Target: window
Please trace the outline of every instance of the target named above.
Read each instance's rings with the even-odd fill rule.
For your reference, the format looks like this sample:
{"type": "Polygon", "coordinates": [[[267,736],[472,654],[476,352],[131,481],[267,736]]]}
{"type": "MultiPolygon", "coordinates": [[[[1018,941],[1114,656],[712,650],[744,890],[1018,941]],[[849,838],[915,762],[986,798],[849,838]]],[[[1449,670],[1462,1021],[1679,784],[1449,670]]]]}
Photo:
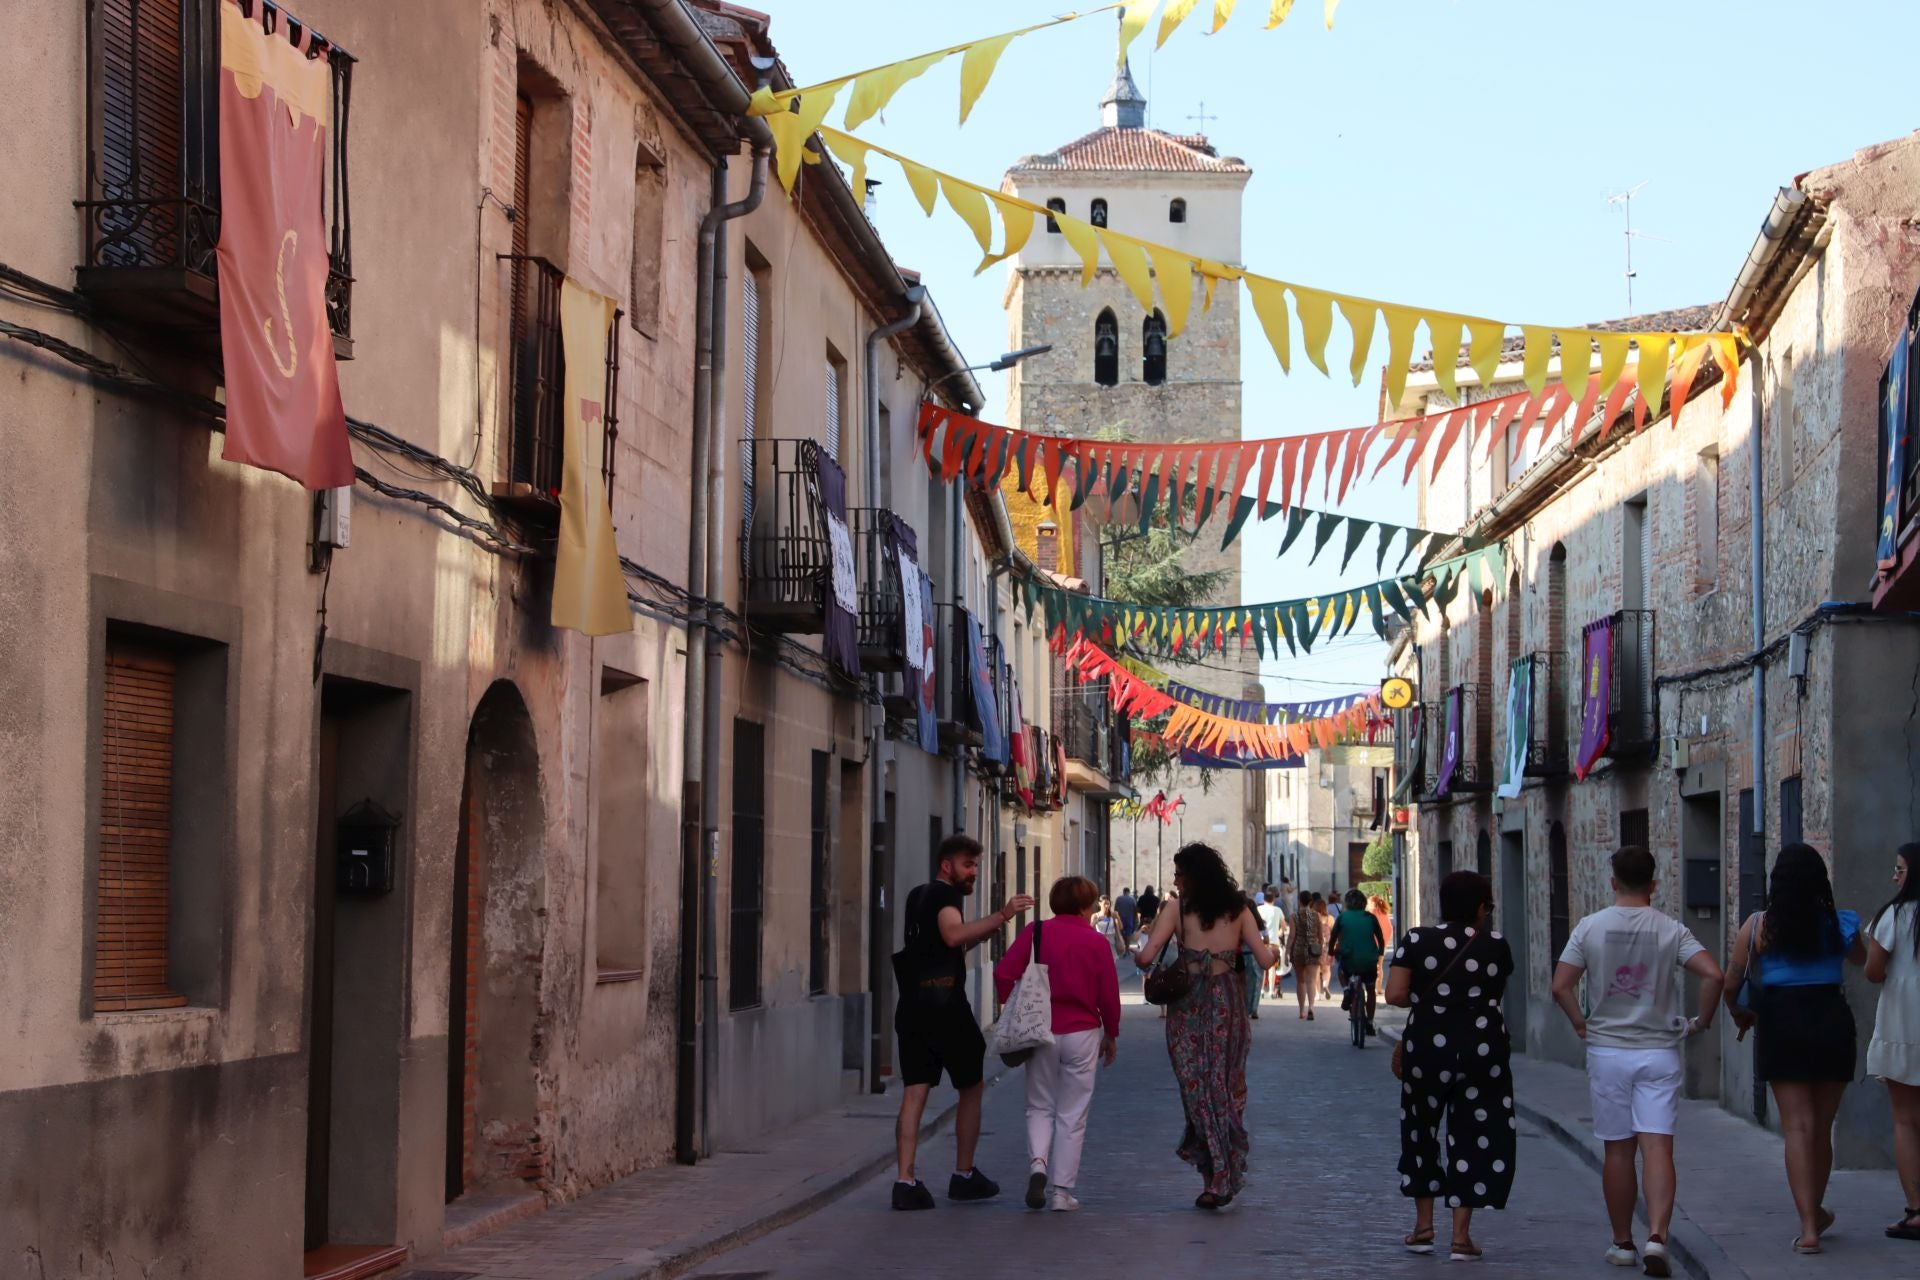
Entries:
{"type": "Polygon", "coordinates": [[[1563,952],[1570,934],[1571,918],[1569,854],[1564,826],[1556,820],[1549,826],[1549,925],[1550,955],[1557,957],[1563,952]]]}
{"type": "Polygon", "coordinates": [[[1619,818],[1619,843],[1621,847],[1634,846],[1651,850],[1649,811],[1643,808],[1621,811],[1619,818]]]}
{"type": "Polygon", "coordinates": [[[633,329],[649,337],[658,337],[667,179],[664,155],[642,140],[636,147],[629,311],[629,321],[633,329]]]}
{"type": "Polygon", "coordinates": [[[1483,771],[1491,768],[1494,712],[1495,664],[1494,643],[1493,592],[1486,588],[1478,598],[1479,609],[1476,619],[1475,723],[1473,727],[1476,757],[1483,771]]]}
{"type": "Polygon", "coordinates": [[[742,548],[745,555],[749,547],[755,508],[756,437],[764,386],[768,385],[767,371],[771,270],[767,261],[749,241],[745,247],[746,270],[742,282],[742,418],[741,441],[742,505],[742,548]]]}
{"type": "MultiPolygon", "coordinates": [[[[79,285],[108,309],[138,310],[148,324],[159,314],[210,334],[217,331],[215,244],[218,238],[221,198],[218,135],[220,4],[217,0],[97,0],[85,6],[90,19],[88,167],[82,207],[85,229],[85,260],[79,271],[79,285]]],[[[296,31],[328,60],[329,93],[324,105],[327,146],[319,198],[329,247],[325,302],[338,357],[350,357],[351,229],[348,195],[348,125],[354,57],[283,9],[255,7],[251,21],[266,23],[270,39],[285,40],[296,31]]]]}
{"type": "Polygon", "coordinates": [[[96,1011],[184,1006],[186,998],[172,989],[169,970],[169,934],[172,867],[175,664],[170,653],[125,641],[108,640],[102,718],[99,847],[94,947],[93,1001],[96,1011]]]}
{"type": "Polygon", "coordinates": [[[1438,841],[1437,850],[1437,872],[1439,880],[1443,880],[1454,871],[1454,851],[1453,842],[1449,840],[1438,841]]]}
{"type": "Polygon", "coordinates": [[[1565,750],[1567,739],[1567,681],[1564,673],[1578,668],[1578,663],[1570,663],[1566,650],[1566,550],[1564,544],[1556,542],[1550,551],[1547,569],[1547,650],[1552,656],[1548,676],[1551,683],[1548,692],[1548,723],[1546,727],[1556,757],[1565,750]]]}
{"type": "Polygon", "coordinates": [[[1108,226],[1108,208],[1107,201],[1103,198],[1096,198],[1091,201],[1089,222],[1095,227],[1104,228],[1108,226]]]}
{"type": "Polygon", "coordinates": [[[1157,309],[1143,321],[1143,351],[1142,378],[1148,385],[1161,385],[1166,381],[1167,354],[1166,321],[1157,309]]]}
{"type": "Polygon", "coordinates": [[[1117,384],[1119,363],[1117,320],[1112,309],[1104,309],[1096,319],[1094,343],[1094,381],[1103,386],[1113,386],[1117,384]]]}
{"type": "Polygon", "coordinates": [[[1622,608],[1626,610],[1641,610],[1647,607],[1647,587],[1649,516],[1647,496],[1644,492],[1625,501],[1622,510],[1622,608]]]}
{"type": "Polygon", "coordinates": [[[1798,775],[1782,778],[1780,785],[1780,842],[1782,846],[1801,842],[1804,838],[1802,804],[1802,778],[1798,775]]]}
{"type": "Polygon", "coordinates": [[[1796,461],[1796,432],[1794,386],[1795,363],[1793,349],[1787,348],[1779,362],[1771,425],[1772,455],[1769,465],[1774,474],[1775,490],[1782,491],[1793,484],[1796,461]]]}
{"type": "Polygon", "coordinates": [[[817,996],[826,992],[830,945],[830,829],[828,803],[830,754],[816,750],[811,753],[811,782],[809,946],[809,993],[817,996]]]}
{"type": "Polygon", "coordinates": [[[732,812],[729,933],[729,1008],[736,1010],[757,1007],[762,1001],[761,961],[764,912],[764,727],[751,721],[735,719],[732,770],[732,812]]]}
{"type": "Polygon", "coordinates": [[[1187,219],[1187,206],[1185,200],[1181,198],[1175,198],[1170,201],[1169,208],[1169,222],[1174,223],[1185,223],[1187,219]]]}
{"type": "Polygon", "coordinates": [[[846,376],[846,362],[830,344],[827,350],[825,374],[825,443],[827,452],[837,460],[841,458],[843,422],[843,392],[846,376]]]}
{"type": "Polygon", "coordinates": [[[1717,447],[1709,447],[1698,454],[1692,481],[1691,501],[1694,536],[1694,584],[1696,592],[1703,593],[1714,589],[1717,581],[1719,542],[1720,461],[1717,447]]]}
{"type": "Polygon", "coordinates": [[[1489,832],[1483,828],[1477,832],[1475,851],[1477,873],[1491,883],[1493,871],[1492,848],[1489,832]]]}
{"type": "Polygon", "coordinates": [[[230,874],[225,865],[229,790],[226,773],[226,647],[217,643],[110,622],[105,643],[100,699],[99,798],[93,915],[91,995],[95,1013],[219,1003],[224,909],[220,891],[230,874]]]}
{"type": "Polygon", "coordinates": [[[596,820],[594,926],[597,982],[604,983],[644,979],[651,933],[647,916],[647,825],[651,810],[648,765],[648,686],[644,680],[609,667],[602,669],[595,728],[596,749],[590,778],[596,820]]]}
{"type": "Polygon", "coordinates": [[[1046,229],[1049,233],[1060,234],[1060,229],[1057,219],[1052,215],[1065,213],[1066,207],[1064,199],[1057,197],[1046,200],[1046,207],[1049,212],[1046,222],[1046,229]]]}

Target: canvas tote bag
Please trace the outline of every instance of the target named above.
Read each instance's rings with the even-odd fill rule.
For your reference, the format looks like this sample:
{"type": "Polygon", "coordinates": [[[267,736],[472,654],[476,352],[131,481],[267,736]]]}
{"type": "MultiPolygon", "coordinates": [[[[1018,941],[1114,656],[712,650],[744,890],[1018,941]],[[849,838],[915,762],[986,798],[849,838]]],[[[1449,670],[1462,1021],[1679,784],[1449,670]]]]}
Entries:
{"type": "Polygon", "coordinates": [[[1023,1065],[1036,1049],[1055,1043],[1051,1027],[1051,995],[1048,968],[1040,959],[1041,925],[1036,919],[1032,937],[1032,954],[1029,964],[1016,983],[994,1027],[990,1047],[1009,1067],[1023,1065]]]}

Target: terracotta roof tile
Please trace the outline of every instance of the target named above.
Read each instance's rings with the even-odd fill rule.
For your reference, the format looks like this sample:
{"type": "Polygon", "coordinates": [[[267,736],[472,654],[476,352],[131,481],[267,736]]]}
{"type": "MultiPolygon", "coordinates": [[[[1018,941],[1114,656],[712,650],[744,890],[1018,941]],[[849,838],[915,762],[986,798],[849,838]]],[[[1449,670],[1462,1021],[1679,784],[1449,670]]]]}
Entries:
{"type": "Polygon", "coordinates": [[[1050,153],[1025,157],[1013,167],[1012,172],[1049,171],[1142,170],[1170,172],[1251,173],[1251,167],[1237,157],[1219,157],[1204,135],[1174,135],[1159,130],[1102,127],[1050,153]]]}

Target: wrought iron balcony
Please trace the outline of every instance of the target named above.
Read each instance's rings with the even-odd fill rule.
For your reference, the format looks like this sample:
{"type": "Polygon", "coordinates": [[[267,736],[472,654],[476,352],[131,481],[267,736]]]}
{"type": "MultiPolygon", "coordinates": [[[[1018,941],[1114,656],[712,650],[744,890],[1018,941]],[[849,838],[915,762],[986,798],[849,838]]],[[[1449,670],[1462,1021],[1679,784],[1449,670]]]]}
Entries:
{"type": "Polygon", "coordinates": [[[1621,610],[1613,615],[1608,756],[1617,763],[1651,761],[1658,748],[1657,698],[1655,688],[1655,614],[1653,610],[1621,610]]]}
{"type": "Polygon", "coordinates": [[[859,580],[859,655],[863,672],[899,672],[907,669],[904,598],[896,542],[888,533],[898,519],[892,512],[879,508],[855,508],[848,512],[859,580]]]}
{"type": "MultiPolygon", "coordinates": [[[[561,294],[565,273],[544,258],[521,255],[499,255],[510,267],[509,377],[511,410],[502,439],[501,478],[493,487],[495,497],[551,519],[556,514],[564,473],[564,392],[566,373],[561,317],[561,294]]],[[[611,490],[618,431],[619,320],[623,313],[616,311],[608,335],[602,410],[605,424],[600,462],[602,474],[611,490]]]]}
{"type": "Polygon", "coordinates": [[[1532,666],[1530,731],[1527,746],[1525,774],[1530,777],[1555,778],[1566,775],[1569,763],[1566,673],[1567,665],[1564,654],[1548,650],[1539,650],[1529,655],[1532,666]]]}
{"type": "MultiPolygon", "coordinates": [[[[103,312],[140,323],[190,345],[216,350],[220,339],[215,246],[219,240],[221,200],[218,112],[220,64],[219,0],[96,0],[86,6],[89,17],[87,170],[84,198],[76,202],[83,219],[84,256],[77,284],[103,312]]],[[[337,357],[350,359],[352,270],[347,138],[354,57],[279,6],[266,0],[242,0],[241,8],[279,40],[298,30],[315,57],[324,51],[331,71],[323,202],[329,258],[326,304],[337,357]]]]}
{"type": "Polygon", "coordinates": [[[755,442],[752,455],[757,473],[753,479],[752,513],[747,552],[746,610],[753,623],[772,630],[811,635],[824,631],[827,602],[832,596],[832,549],[819,482],[820,445],[812,439],[772,439],[755,442]]]}
{"type": "Polygon", "coordinates": [[[1424,731],[1427,735],[1426,743],[1425,780],[1419,800],[1424,803],[1438,802],[1464,795],[1491,792],[1495,784],[1490,745],[1490,722],[1481,712],[1489,704],[1483,686],[1464,684],[1449,690],[1447,699],[1423,704],[1424,731]],[[1447,704],[1454,694],[1460,695],[1460,710],[1458,726],[1459,738],[1455,768],[1444,792],[1440,791],[1441,766],[1444,759],[1447,733],[1447,704]]]}
{"type": "Polygon", "coordinates": [[[1104,776],[1108,775],[1111,763],[1111,715],[1104,688],[1070,681],[1063,686],[1056,686],[1054,693],[1056,730],[1064,741],[1069,761],[1081,763],[1104,776]]]}
{"type": "Polygon", "coordinates": [[[936,603],[936,634],[947,638],[946,648],[936,659],[936,710],[941,748],[945,752],[984,745],[983,726],[974,699],[969,669],[970,649],[967,625],[970,615],[966,609],[951,602],[936,603]]]}

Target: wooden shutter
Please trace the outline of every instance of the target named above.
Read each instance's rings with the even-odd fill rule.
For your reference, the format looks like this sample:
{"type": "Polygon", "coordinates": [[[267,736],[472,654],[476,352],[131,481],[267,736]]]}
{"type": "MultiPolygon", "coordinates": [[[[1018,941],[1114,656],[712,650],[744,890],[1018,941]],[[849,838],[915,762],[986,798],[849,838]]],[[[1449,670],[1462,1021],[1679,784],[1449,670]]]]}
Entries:
{"type": "MultiPolygon", "coordinates": [[[[177,200],[181,196],[184,58],[181,0],[99,0],[94,13],[97,102],[95,198],[177,200]]],[[[107,266],[167,265],[178,259],[178,209],[169,207],[164,216],[145,217],[116,238],[116,250],[107,266]]]]}
{"type": "Polygon", "coordinates": [[[172,823],[171,806],[174,718],[175,664],[167,653],[110,639],[107,646],[102,733],[102,772],[93,990],[95,1011],[183,1006],[186,997],[171,992],[168,981],[168,929],[172,823]]]}

